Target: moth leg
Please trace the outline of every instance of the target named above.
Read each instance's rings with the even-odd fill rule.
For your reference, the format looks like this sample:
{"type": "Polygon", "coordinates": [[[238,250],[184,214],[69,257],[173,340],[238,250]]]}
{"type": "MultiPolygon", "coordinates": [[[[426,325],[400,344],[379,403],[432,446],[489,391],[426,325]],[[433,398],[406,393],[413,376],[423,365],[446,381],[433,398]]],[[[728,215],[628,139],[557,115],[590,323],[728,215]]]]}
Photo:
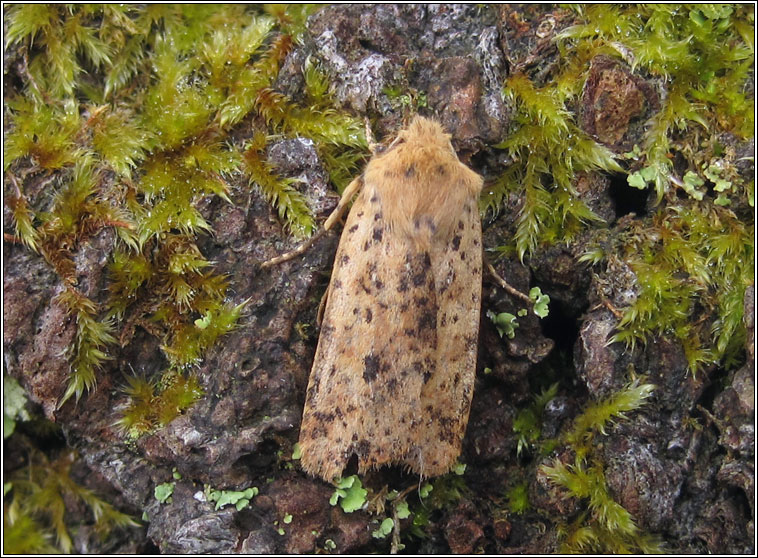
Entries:
{"type": "Polygon", "coordinates": [[[340,219],[344,213],[350,201],[363,185],[363,181],[362,177],[356,177],[345,189],[335,209],[325,222],[323,228],[321,229],[302,244],[295,249],[291,251],[263,262],[261,268],[268,268],[290,260],[306,252],[312,245],[329,231],[336,221],[340,219]]]}
{"type": "Polygon", "coordinates": [[[324,315],[327,299],[328,299],[329,289],[327,289],[322,296],[320,302],[317,313],[317,325],[320,327],[322,323],[324,315]]]}
{"type": "Polygon", "coordinates": [[[344,213],[353,197],[356,195],[363,185],[363,177],[361,176],[356,178],[345,188],[336,208],[324,223],[324,230],[326,231],[330,230],[334,223],[340,219],[344,213]]]}

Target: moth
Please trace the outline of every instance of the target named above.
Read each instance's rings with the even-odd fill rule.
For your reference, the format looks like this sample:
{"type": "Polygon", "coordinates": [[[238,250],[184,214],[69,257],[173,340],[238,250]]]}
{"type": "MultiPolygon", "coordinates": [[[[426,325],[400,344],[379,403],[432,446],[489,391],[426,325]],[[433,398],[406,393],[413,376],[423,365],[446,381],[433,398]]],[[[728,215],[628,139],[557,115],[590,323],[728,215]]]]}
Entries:
{"type": "Polygon", "coordinates": [[[327,293],[319,340],[307,390],[300,435],[301,465],[305,471],[329,481],[339,477],[353,455],[357,456],[359,473],[386,465],[398,464],[426,478],[449,472],[459,456],[469,414],[474,385],[481,300],[482,270],[481,223],[477,206],[483,179],[459,160],[448,136],[436,121],[417,116],[383,152],[373,155],[364,172],[347,187],[335,212],[324,225],[327,230],[357,192],[341,236],[327,293]]]}

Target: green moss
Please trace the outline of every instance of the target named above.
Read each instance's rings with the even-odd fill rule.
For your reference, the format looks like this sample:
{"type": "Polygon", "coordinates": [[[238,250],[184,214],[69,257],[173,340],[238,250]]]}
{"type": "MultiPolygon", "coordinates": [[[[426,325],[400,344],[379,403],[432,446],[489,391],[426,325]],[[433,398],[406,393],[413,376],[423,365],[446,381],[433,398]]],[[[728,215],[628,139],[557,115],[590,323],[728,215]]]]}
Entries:
{"type": "Polygon", "coordinates": [[[529,510],[530,506],[528,495],[528,488],[527,483],[523,482],[513,486],[513,487],[509,489],[506,495],[509,511],[514,514],[522,514],[529,510]]]}
{"type": "Polygon", "coordinates": [[[73,164],[80,152],[74,141],[80,122],[77,103],[72,100],[51,105],[39,103],[25,97],[15,97],[8,100],[7,107],[14,125],[5,138],[4,147],[4,170],[8,170],[13,162],[22,157],[30,157],[35,164],[46,170],[54,170],[73,164]]]}
{"type": "Polygon", "coordinates": [[[691,169],[695,166],[691,156],[698,151],[700,137],[725,132],[732,132],[744,138],[752,137],[754,126],[754,109],[751,95],[746,88],[753,63],[754,43],[754,9],[748,6],[723,5],[713,9],[696,5],[643,5],[628,6],[598,5],[579,9],[580,23],[563,31],[557,38],[565,56],[580,51],[580,45],[591,44],[590,48],[583,49],[585,56],[610,51],[622,56],[637,70],[663,79],[667,92],[661,107],[647,130],[645,148],[645,166],[650,169],[658,201],[674,187],[682,187],[682,183],[676,176],[671,155],[673,150],[687,160],[691,169]]]}
{"type": "Polygon", "coordinates": [[[95,372],[109,358],[105,351],[106,346],[115,342],[113,335],[113,322],[109,319],[97,321],[97,308],[92,301],[82,295],[72,287],[68,287],[58,295],[56,301],[76,320],[77,328],[73,345],[69,347],[69,360],[71,364],[71,376],[67,389],[59,403],[60,406],[74,394],[78,400],[84,392],[93,389],[96,383],[95,372]]]}
{"type": "Polygon", "coordinates": [[[604,434],[613,421],[626,418],[626,414],[640,408],[651,394],[655,386],[634,380],[625,388],[603,400],[592,403],[575,419],[572,428],[561,437],[559,443],[568,447],[575,455],[574,464],[567,464],[556,458],[551,465],[543,465],[539,469],[550,481],[564,490],[566,498],[575,498],[587,503],[587,508],[571,523],[559,523],[558,533],[562,539],[561,553],[632,553],[636,552],[660,553],[663,547],[658,539],[640,530],[631,514],[614,500],[606,485],[603,465],[597,453],[593,437],[598,433],[604,434]]]}
{"type": "Polygon", "coordinates": [[[524,74],[516,74],[506,79],[505,95],[516,108],[506,140],[495,147],[507,150],[510,157],[515,161],[491,187],[486,189],[481,201],[482,209],[496,214],[509,192],[523,191],[524,202],[516,222],[514,248],[521,259],[532,253],[541,245],[572,240],[587,223],[602,221],[578,196],[573,186],[573,178],[576,172],[588,170],[621,171],[620,166],[616,163],[610,150],[596,143],[579,128],[565,106],[575,91],[565,90],[558,85],[551,84],[539,89],[524,74]]]}
{"type": "Polygon", "coordinates": [[[197,361],[216,340],[234,327],[242,306],[225,306],[227,282],[198,251],[195,236],[212,232],[197,208],[203,200],[216,195],[230,204],[228,184],[242,174],[267,197],[294,234],[307,237],[315,227],[311,208],[289,179],[278,177],[264,155],[272,135],[307,136],[313,141],[340,190],[366,148],[360,122],[332,109],[327,79],[314,62],[304,66],[306,104],[300,105],[273,89],[282,62],[304,32],[306,16],[317,8],[305,5],[244,6],[240,5],[56,6],[14,5],[6,12],[7,46],[18,50],[24,90],[11,94],[5,108],[10,122],[4,148],[5,168],[15,186],[15,195],[7,197],[17,239],[46,258],[68,288],[61,301],[78,324],[76,340],[69,352],[73,373],[63,400],[94,388],[96,371],[103,363],[114,333],[127,342],[136,323],[153,323],[146,328],[159,337],[172,367],[181,368],[197,361]],[[103,227],[113,227],[117,234],[110,269],[109,299],[105,316],[77,290],[74,257],[81,246],[103,227]],[[24,196],[24,182],[16,176],[33,176],[38,169],[54,174],[52,205],[42,212],[24,196]],[[230,141],[230,131],[241,126],[253,126],[252,141],[244,145],[230,141]]]}
{"type": "Polygon", "coordinates": [[[648,219],[632,221],[631,229],[608,251],[590,243],[582,259],[597,264],[619,253],[636,275],[637,297],[629,307],[620,309],[623,316],[613,340],[625,342],[630,348],[660,334],[680,340],[692,371],[716,364],[732,367],[741,363],[744,332],[741,297],[753,276],[753,221],[748,208],[754,205],[754,182],[740,175],[733,140],[753,137],[754,109],[749,84],[754,58],[754,9],[746,5],[613,5],[575,6],[576,23],[555,37],[561,54],[560,61],[540,86],[521,73],[509,76],[504,90],[515,111],[507,139],[499,145],[515,161],[482,197],[482,207],[497,213],[507,195],[514,192],[523,199],[512,240],[498,250],[524,258],[542,246],[571,241],[582,230],[604,226],[577,197],[571,183],[578,170],[623,171],[615,157],[627,166],[629,186],[655,192],[655,200],[648,219]],[[592,142],[578,127],[574,113],[593,59],[599,55],[621,58],[636,74],[665,91],[659,108],[646,125],[642,141],[632,152],[618,156],[592,142]]]}
{"type": "Polygon", "coordinates": [[[586,261],[602,261],[608,249],[619,255],[634,272],[637,292],[634,301],[625,309],[612,341],[625,342],[630,348],[654,335],[661,335],[680,340],[691,371],[719,363],[729,368],[738,365],[744,357],[743,350],[746,331],[743,319],[743,303],[745,290],[754,280],[754,226],[738,219],[730,210],[714,205],[687,201],[675,206],[660,209],[648,225],[635,221],[605,249],[598,245],[590,245],[582,259],[586,261]]]}
{"type": "Polygon", "coordinates": [[[127,384],[122,391],[129,397],[128,406],[120,412],[120,416],[114,424],[117,429],[130,439],[134,439],[151,432],[166,425],[180,415],[205,394],[196,376],[192,375],[187,376],[170,371],[166,371],[159,382],[154,382],[138,376],[127,376],[127,384]]]}
{"type": "Polygon", "coordinates": [[[310,235],[315,226],[312,212],[306,202],[304,195],[293,187],[294,179],[284,178],[277,175],[270,164],[266,161],[264,153],[266,138],[260,133],[255,135],[243,153],[243,171],[249,178],[250,184],[258,187],[266,199],[278,208],[279,218],[287,222],[291,232],[299,237],[305,237],[310,235]]]}
{"type": "Polygon", "coordinates": [[[554,383],[549,388],[545,389],[539,394],[534,396],[532,404],[520,410],[513,422],[513,430],[519,436],[517,448],[517,455],[521,455],[525,449],[531,449],[538,441],[541,436],[542,420],[542,414],[547,403],[556,396],[560,384],[554,383]]]}
{"type": "Polygon", "coordinates": [[[70,477],[70,470],[76,458],[74,451],[66,451],[54,460],[49,460],[40,452],[32,451],[28,465],[16,471],[10,476],[11,488],[10,501],[4,507],[4,552],[12,554],[23,553],[73,552],[71,532],[73,526],[68,523],[67,513],[74,509],[89,509],[97,533],[104,538],[115,527],[134,527],[139,525],[130,517],[120,512],[97,496],[93,491],[80,485],[70,477]]]}

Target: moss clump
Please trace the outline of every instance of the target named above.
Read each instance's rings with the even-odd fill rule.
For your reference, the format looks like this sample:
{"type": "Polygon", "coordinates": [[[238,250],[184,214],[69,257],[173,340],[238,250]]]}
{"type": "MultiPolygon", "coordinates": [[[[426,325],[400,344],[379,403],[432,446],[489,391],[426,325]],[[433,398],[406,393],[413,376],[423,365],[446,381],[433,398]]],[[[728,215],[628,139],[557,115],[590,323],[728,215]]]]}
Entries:
{"type": "Polygon", "coordinates": [[[517,74],[508,78],[505,84],[505,94],[516,107],[512,128],[505,141],[495,147],[506,150],[517,163],[510,166],[491,188],[486,189],[482,201],[483,209],[496,212],[507,194],[514,191],[523,192],[524,202],[517,219],[514,238],[515,250],[521,259],[535,251],[539,245],[572,240],[586,223],[602,221],[578,196],[573,185],[573,178],[576,172],[591,170],[621,171],[611,151],[595,142],[579,128],[564,105],[577,91],[568,89],[558,82],[538,89],[524,74],[517,74]]]}
{"type": "Polygon", "coordinates": [[[317,65],[309,62],[303,69],[307,104],[300,105],[274,89],[282,63],[303,32],[311,6],[174,5],[64,6],[15,5],[6,10],[7,46],[18,58],[23,91],[12,92],[5,107],[9,125],[4,149],[6,170],[13,187],[7,202],[13,218],[13,238],[45,257],[67,287],[59,300],[78,324],[76,340],[70,351],[71,379],[61,402],[95,387],[95,371],[102,366],[117,334],[122,345],[128,342],[137,323],[160,338],[173,373],[197,362],[217,338],[233,328],[243,308],[225,303],[227,283],[197,249],[196,236],[211,231],[197,206],[214,195],[229,203],[230,184],[243,175],[270,200],[285,224],[298,236],[308,236],[314,228],[313,212],[290,180],[279,177],[264,156],[272,134],[310,137],[339,187],[366,149],[360,122],[331,108],[327,82],[317,65]],[[73,262],[79,249],[104,227],[116,231],[110,268],[109,301],[102,310],[79,290],[73,262]],[[27,199],[25,182],[40,172],[49,173],[52,196],[27,199]],[[252,142],[231,140],[231,131],[252,128],[252,142]]]}
{"type": "Polygon", "coordinates": [[[196,376],[192,375],[186,376],[168,371],[163,376],[160,382],[154,382],[138,376],[127,376],[127,385],[123,391],[130,398],[127,408],[122,411],[119,418],[115,423],[116,428],[131,440],[165,426],[187,409],[204,394],[196,376]]]}
{"type": "Polygon", "coordinates": [[[635,274],[638,293],[633,302],[624,310],[616,333],[611,340],[624,342],[631,347],[653,335],[667,335],[681,341],[691,372],[718,363],[731,368],[742,361],[746,331],[743,320],[743,303],[745,290],[754,280],[754,227],[739,220],[730,210],[716,206],[689,201],[657,211],[649,225],[634,222],[613,241],[613,247],[591,246],[583,258],[590,262],[604,258],[609,249],[624,259],[635,274]]]}
{"type": "Polygon", "coordinates": [[[69,553],[74,550],[71,531],[74,527],[67,522],[66,513],[76,506],[85,506],[91,514],[96,531],[103,539],[116,527],[135,527],[139,525],[131,517],[119,511],[101,499],[91,490],[75,482],[69,474],[76,457],[75,451],[66,451],[54,460],[50,460],[34,449],[27,465],[11,474],[5,486],[3,551],[10,554],[45,553],[69,553]]]}
{"type": "Polygon", "coordinates": [[[582,259],[596,264],[619,255],[636,275],[637,297],[629,307],[619,309],[623,316],[613,340],[625,342],[630,348],[657,335],[669,335],[681,341],[691,371],[719,364],[729,367],[740,365],[744,335],[742,297],[753,276],[754,182],[738,171],[741,161],[735,145],[754,136],[754,108],[749,84],[754,58],[754,8],[744,5],[649,5],[619,6],[605,4],[574,8],[577,22],[554,38],[561,55],[559,64],[540,86],[518,72],[507,79],[504,89],[515,109],[512,128],[502,145],[514,162],[483,196],[483,206],[496,212],[507,194],[516,193],[523,199],[512,240],[498,250],[517,254],[522,259],[544,245],[572,241],[580,230],[605,226],[577,197],[571,181],[578,170],[619,171],[624,164],[630,186],[651,192],[648,218],[633,221],[610,250],[591,243],[582,259]],[[571,108],[576,107],[593,60],[600,56],[621,59],[638,75],[663,90],[658,110],[647,123],[642,140],[630,153],[614,154],[599,146],[578,128],[571,108]]]}
{"type": "Polygon", "coordinates": [[[650,123],[644,145],[645,167],[650,169],[649,180],[654,186],[658,202],[672,189],[684,185],[673,164],[672,150],[687,159],[689,170],[697,169],[692,155],[700,150],[698,138],[729,131],[743,138],[752,137],[754,128],[754,111],[751,93],[746,89],[753,63],[754,41],[754,10],[748,5],[642,5],[631,6],[597,5],[579,9],[580,23],[565,30],[558,37],[564,55],[575,53],[585,61],[596,54],[609,53],[625,58],[632,67],[662,80],[666,89],[661,108],[650,123]]]}
{"type": "Polygon", "coordinates": [[[544,409],[548,402],[556,396],[560,384],[554,383],[548,388],[543,390],[538,394],[534,396],[532,404],[520,410],[513,422],[513,430],[518,435],[517,456],[520,456],[524,450],[531,449],[537,442],[541,436],[542,422],[542,417],[544,409]]]}
{"type": "Polygon", "coordinates": [[[596,454],[593,440],[596,433],[605,434],[608,427],[615,420],[626,418],[625,414],[640,408],[655,388],[649,384],[641,384],[636,380],[609,398],[589,405],[575,420],[572,428],[560,438],[560,443],[568,446],[575,456],[574,464],[566,464],[557,459],[550,466],[544,465],[540,467],[541,472],[553,483],[565,490],[565,496],[588,502],[588,508],[580,513],[573,522],[559,525],[558,533],[563,537],[561,552],[572,553],[598,552],[603,553],[660,553],[663,549],[657,538],[640,531],[631,514],[613,499],[606,486],[603,464],[596,454]]]}

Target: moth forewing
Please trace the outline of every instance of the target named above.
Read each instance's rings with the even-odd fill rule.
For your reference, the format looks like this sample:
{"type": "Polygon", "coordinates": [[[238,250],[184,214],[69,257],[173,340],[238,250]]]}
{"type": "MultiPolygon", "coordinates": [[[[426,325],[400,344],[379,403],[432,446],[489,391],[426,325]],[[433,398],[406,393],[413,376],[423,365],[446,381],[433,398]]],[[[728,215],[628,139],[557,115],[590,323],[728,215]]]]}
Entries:
{"type": "Polygon", "coordinates": [[[340,475],[353,454],[357,455],[360,472],[387,464],[400,464],[425,477],[448,473],[460,454],[473,392],[481,298],[482,248],[478,201],[483,179],[460,162],[439,123],[417,116],[385,152],[372,158],[363,174],[362,187],[348,215],[335,259],[319,341],[309,382],[300,435],[302,468],[329,481],[340,475]]]}

